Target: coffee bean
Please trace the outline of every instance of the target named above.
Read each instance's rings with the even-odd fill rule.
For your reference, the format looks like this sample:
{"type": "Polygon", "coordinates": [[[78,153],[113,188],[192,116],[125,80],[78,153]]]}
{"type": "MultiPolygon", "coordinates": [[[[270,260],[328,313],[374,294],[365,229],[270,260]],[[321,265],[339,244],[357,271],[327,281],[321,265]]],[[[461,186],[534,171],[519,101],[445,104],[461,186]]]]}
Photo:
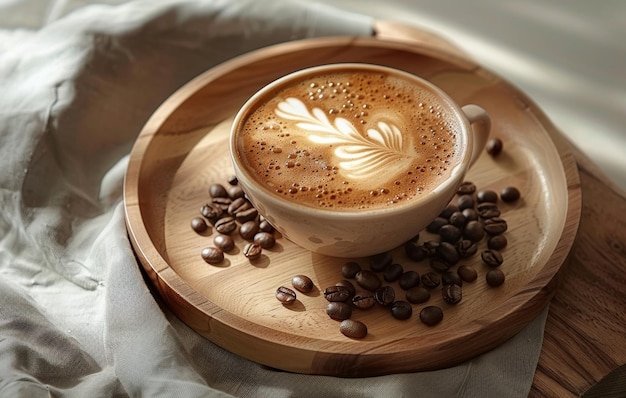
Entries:
{"type": "Polygon", "coordinates": [[[261,219],[259,223],[259,230],[262,232],[273,233],[275,230],[273,226],[266,220],[265,219],[261,219]]]}
{"type": "Polygon", "coordinates": [[[516,201],[520,198],[521,194],[519,190],[515,187],[511,186],[508,186],[503,189],[500,194],[501,199],[505,202],[512,202],[516,201]]]}
{"type": "Polygon", "coordinates": [[[204,219],[200,217],[193,217],[191,221],[191,227],[196,233],[201,234],[206,231],[208,227],[204,219]]]}
{"type": "Polygon", "coordinates": [[[507,238],[502,234],[498,234],[500,235],[495,235],[490,237],[487,242],[487,246],[489,249],[500,250],[504,249],[507,245],[508,243],[507,238]]]}
{"type": "Polygon", "coordinates": [[[356,289],[354,285],[349,281],[345,279],[344,280],[340,280],[340,281],[336,283],[336,286],[339,286],[347,288],[349,292],[351,297],[356,293],[356,289]]]}
{"type": "Polygon", "coordinates": [[[460,277],[464,282],[468,282],[469,283],[474,282],[477,278],[477,273],[475,269],[467,265],[461,265],[457,270],[457,272],[460,277]]]}
{"type": "Polygon", "coordinates": [[[427,231],[433,233],[438,233],[441,227],[445,225],[450,224],[449,223],[448,219],[440,216],[434,219],[426,228],[427,231]]]}
{"type": "Polygon", "coordinates": [[[447,263],[448,267],[451,266],[456,265],[460,259],[459,253],[454,245],[448,242],[442,242],[436,250],[436,254],[447,263]]]}
{"type": "Polygon", "coordinates": [[[441,281],[439,274],[431,271],[426,273],[421,276],[421,285],[428,289],[433,289],[440,285],[441,281]]]}
{"type": "Polygon", "coordinates": [[[219,207],[225,214],[228,210],[228,208],[232,202],[232,199],[228,197],[213,197],[211,203],[213,205],[219,207]]]}
{"type": "Polygon", "coordinates": [[[493,157],[497,156],[502,152],[503,148],[503,143],[501,139],[497,138],[492,138],[487,141],[485,148],[487,153],[493,157]]]}
{"type": "Polygon", "coordinates": [[[481,190],[477,192],[477,200],[479,204],[482,203],[487,202],[496,203],[498,198],[498,194],[495,191],[491,190],[481,190]]]}
{"type": "Polygon", "coordinates": [[[347,301],[351,298],[352,294],[351,295],[350,289],[344,286],[338,286],[336,285],[328,287],[324,290],[323,294],[326,300],[330,302],[343,302],[347,301]]]}
{"type": "Polygon", "coordinates": [[[463,234],[461,229],[451,224],[450,224],[444,226],[438,231],[442,241],[446,242],[453,243],[457,242],[461,238],[463,234]]]}
{"type": "MultiPolygon", "coordinates": [[[[257,233],[258,231],[258,223],[255,221],[247,221],[241,225],[239,229],[239,233],[242,238],[246,240],[252,240],[257,233]]],[[[216,223],[216,227],[217,229],[217,225],[216,223]]]]}
{"type": "Polygon", "coordinates": [[[420,281],[420,277],[419,273],[413,270],[410,270],[403,273],[400,277],[398,281],[399,286],[404,290],[407,290],[411,288],[419,285],[420,281]]]}
{"type": "Polygon", "coordinates": [[[499,251],[495,250],[490,249],[483,251],[481,254],[481,258],[485,264],[492,268],[499,267],[503,262],[503,257],[499,251]]]}
{"type": "Polygon", "coordinates": [[[453,271],[449,270],[442,275],[441,280],[443,286],[448,285],[455,284],[461,286],[462,286],[463,282],[462,278],[460,277],[458,273],[453,271]]]}
{"type": "Polygon", "coordinates": [[[291,289],[284,286],[280,286],[276,291],[275,296],[277,300],[284,304],[289,304],[293,303],[296,299],[296,292],[291,289]]]}
{"type": "Polygon", "coordinates": [[[361,267],[358,263],[353,261],[350,261],[345,263],[342,267],[341,271],[344,278],[353,279],[354,279],[358,272],[361,271],[361,267]]]}
{"type": "Polygon", "coordinates": [[[400,277],[404,272],[402,265],[397,263],[393,263],[393,264],[388,265],[383,272],[383,279],[387,282],[393,282],[399,279],[400,277]]]}
{"type": "Polygon", "coordinates": [[[249,243],[244,246],[243,252],[244,256],[250,260],[255,260],[259,258],[261,256],[262,252],[262,247],[255,243],[249,243]]]}
{"type": "Polygon", "coordinates": [[[463,231],[463,238],[469,240],[473,242],[477,242],[483,239],[485,235],[485,231],[484,231],[482,223],[478,221],[469,221],[463,231]]]}
{"type": "Polygon", "coordinates": [[[461,286],[454,284],[446,285],[442,288],[442,299],[449,304],[458,304],[462,299],[462,290],[461,286]]]}
{"type": "Polygon", "coordinates": [[[430,326],[434,326],[438,324],[442,321],[443,317],[443,312],[441,308],[437,306],[425,306],[420,312],[420,320],[426,325],[430,326]]]}
{"type": "Polygon", "coordinates": [[[496,204],[492,202],[484,202],[477,205],[477,209],[479,216],[483,219],[488,219],[492,218],[499,217],[501,213],[496,204]]]}
{"type": "Polygon", "coordinates": [[[228,189],[228,196],[232,199],[242,198],[246,195],[245,194],[243,190],[240,186],[236,185],[238,186],[233,186],[228,189]]]}
{"type": "Polygon", "coordinates": [[[492,236],[499,235],[503,233],[508,229],[508,225],[506,221],[499,217],[496,217],[484,220],[484,231],[492,236]]]}
{"type": "Polygon", "coordinates": [[[370,269],[375,272],[380,272],[384,270],[387,266],[391,264],[393,260],[392,256],[390,252],[384,252],[386,253],[381,253],[370,257],[369,261],[370,269]]]}
{"type": "Polygon", "coordinates": [[[421,245],[418,240],[412,240],[405,243],[404,248],[405,246],[405,253],[408,258],[413,261],[417,261],[418,262],[423,260],[429,256],[428,250],[421,245]]]}
{"type": "Polygon", "coordinates": [[[423,247],[427,252],[429,257],[430,256],[435,255],[437,247],[441,244],[441,242],[437,240],[428,240],[423,243],[423,247]]]}
{"type": "Polygon", "coordinates": [[[372,291],[376,291],[382,284],[382,282],[378,275],[372,271],[368,270],[360,270],[355,276],[355,280],[359,286],[366,290],[372,291]]]}
{"type": "Polygon", "coordinates": [[[230,216],[226,216],[226,217],[221,218],[215,222],[215,228],[219,233],[224,234],[229,234],[233,232],[237,227],[237,223],[234,217],[230,216]]]}
{"type": "Polygon", "coordinates": [[[475,221],[478,220],[479,216],[477,211],[473,208],[467,208],[462,211],[462,213],[465,218],[465,222],[467,223],[471,221],[475,221]]]}
{"type": "Polygon", "coordinates": [[[342,321],[350,318],[352,314],[352,307],[348,304],[344,302],[330,302],[327,306],[326,311],[327,315],[332,319],[342,321]]]}
{"type": "Polygon", "coordinates": [[[258,212],[256,208],[253,207],[248,209],[239,211],[235,215],[236,220],[240,223],[244,223],[250,221],[256,221],[258,214],[258,212]]]}
{"type": "Polygon", "coordinates": [[[454,212],[460,211],[459,207],[455,204],[449,203],[439,215],[439,217],[441,217],[447,220],[454,212]]]}
{"type": "Polygon", "coordinates": [[[462,195],[470,195],[476,192],[476,186],[473,182],[467,181],[465,181],[459,186],[457,190],[457,194],[462,195]]]}
{"type": "Polygon", "coordinates": [[[312,291],[314,287],[314,283],[313,282],[308,276],[300,274],[301,275],[297,275],[292,278],[291,282],[294,288],[304,293],[308,293],[312,291]]]}
{"type": "Polygon", "coordinates": [[[210,264],[217,264],[221,263],[224,259],[224,255],[222,251],[215,247],[207,247],[201,250],[201,256],[204,260],[206,262],[210,264]]]}
{"type": "Polygon", "coordinates": [[[221,197],[227,197],[228,195],[227,191],[223,185],[216,183],[215,184],[211,184],[209,187],[209,192],[210,196],[214,198],[221,197]]]}
{"type": "Polygon", "coordinates": [[[373,307],[376,303],[376,301],[373,295],[373,294],[357,294],[352,297],[352,302],[354,306],[360,309],[368,309],[373,307]]]}
{"type": "Polygon", "coordinates": [[[457,200],[457,204],[458,208],[462,211],[464,209],[469,208],[473,208],[475,204],[475,203],[474,199],[472,195],[462,195],[457,200]]]}
{"type": "Polygon", "coordinates": [[[386,285],[381,287],[375,291],[374,296],[375,300],[380,304],[384,306],[388,306],[392,304],[395,300],[395,293],[394,289],[390,286],[386,285]]]}
{"type": "Polygon", "coordinates": [[[430,299],[430,290],[420,286],[416,286],[411,288],[406,291],[406,300],[414,304],[420,304],[425,302],[430,299]]]}
{"type": "Polygon", "coordinates": [[[432,270],[440,274],[446,272],[450,267],[450,263],[449,265],[446,261],[439,257],[436,256],[431,258],[429,263],[432,270]]]}
{"type": "Polygon", "coordinates": [[[505,276],[503,272],[498,268],[494,268],[489,270],[486,275],[486,281],[488,285],[492,287],[496,287],[501,285],[503,284],[505,280],[505,276]]]}
{"type": "Polygon", "coordinates": [[[218,234],[220,235],[216,235],[213,239],[213,244],[220,249],[225,252],[229,252],[235,248],[235,243],[232,237],[228,235],[218,234]]]}
{"type": "Polygon", "coordinates": [[[399,320],[405,320],[410,318],[412,314],[412,306],[408,302],[404,301],[395,301],[391,306],[391,313],[393,317],[399,320]]]}
{"type": "Polygon", "coordinates": [[[238,179],[236,175],[230,175],[227,179],[228,184],[233,185],[237,185],[238,183],[238,179]]]}
{"type": "Polygon", "coordinates": [[[261,248],[265,249],[269,249],[275,246],[276,242],[274,235],[271,233],[261,231],[263,232],[258,232],[254,235],[253,240],[254,243],[258,244],[261,248]]]}
{"type": "Polygon", "coordinates": [[[236,215],[239,212],[243,211],[248,210],[252,207],[251,203],[246,200],[245,198],[241,197],[234,200],[230,203],[228,207],[227,212],[232,215],[236,215]]]}
{"type": "Polygon", "coordinates": [[[463,239],[456,243],[455,247],[458,253],[461,258],[467,258],[473,256],[477,251],[478,246],[472,241],[467,239],[463,239]]]}
{"type": "Polygon", "coordinates": [[[466,218],[463,212],[459,211],[454,213],[450,216],[449,223],[454,226],[461,229],[465,226],[466,222],[466,218]]]}
{"type": "Polygon", "coordinates": [[[201,207],[200,212],[201,215],[208,220],[213,223],[219,219],[222,215],[223,211],[220,207],[213,204],[206,204],[201,207]]]}
{"type": "Polygon", "coordinates": [[[351,338],[360,339],[365,338],[368,332],[367,326],[362,322],[350,319],[345,319],[347,320],[342,321],[340,325],[340,332],[347,337],[351,338]]]}

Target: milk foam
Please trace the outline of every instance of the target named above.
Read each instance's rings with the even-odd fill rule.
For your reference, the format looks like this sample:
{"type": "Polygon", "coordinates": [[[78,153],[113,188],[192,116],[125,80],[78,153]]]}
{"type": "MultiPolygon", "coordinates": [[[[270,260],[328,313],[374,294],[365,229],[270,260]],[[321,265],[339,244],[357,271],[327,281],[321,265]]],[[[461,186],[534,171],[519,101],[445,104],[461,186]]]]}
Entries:
{"type": "Polygon", "coordinates": [[[382,207],[414,199],[433,189],[449,176],[453,168],[460,160],[456,137],[459,126],[453,111],[426,88],[385,73],[348,71],[314,76],[290,84],[265,97],[266,102],[258,103],[243,125],[244,133],[237,145],[244,156],[249,171],[271,191],[305,205],[343,210],[382,207]]]}

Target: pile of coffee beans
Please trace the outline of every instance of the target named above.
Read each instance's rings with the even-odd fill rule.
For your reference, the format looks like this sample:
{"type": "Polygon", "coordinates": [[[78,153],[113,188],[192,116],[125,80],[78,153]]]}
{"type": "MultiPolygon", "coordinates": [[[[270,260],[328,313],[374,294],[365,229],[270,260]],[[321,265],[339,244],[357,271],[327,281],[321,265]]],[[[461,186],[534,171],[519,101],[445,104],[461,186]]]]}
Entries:
{"type": "Polygon", "coordinates": [[[210,184],[208,191],[210,200],[200,207],[200,214],[191,219],[191,228],[197,233],[203,235],[212,228],[218,233],[213,239],[213,246],[204,247],[201,251],[201,258],[209,264],[216,265],[221,264],[225,258],[225,253],[233,252],[236,247],[236,241],[233,237],[236,233],[246,242],[242,249],[243,255],[251,261],[258,259],[262,254],[264,249],[271,249],[275,244],[274,229],[258,212],[245,196],[234,175],[227,179],[228,185],[217,182],[210,184]]]}

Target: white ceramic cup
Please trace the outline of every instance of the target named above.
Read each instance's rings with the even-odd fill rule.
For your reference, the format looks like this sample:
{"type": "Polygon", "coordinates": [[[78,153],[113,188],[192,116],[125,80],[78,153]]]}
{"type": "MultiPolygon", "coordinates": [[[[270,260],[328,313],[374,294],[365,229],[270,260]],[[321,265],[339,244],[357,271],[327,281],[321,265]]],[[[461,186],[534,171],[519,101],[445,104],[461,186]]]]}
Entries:
{"type": "MultiPolygon", "coordinates": [[[[230,152],[235,173],[247,197],[263,216],[285,237],[301,247],[320,254],[347,258],[362,257],[384,252],[396,248],[415,236],[431,222],[450,202],[470,167],[482,153],[489,135],[490,125],[489,115],[480,107],[472,104],[460,107],[444,91],[418,76],[388,67],[365,64],[330,64],[297,71],[272,82],[253,95],[240,109],[233,122],[230,138],[230,152]],[[258,105],[272,98],[281,87],[308,76],[322,75],[335,71],[344,71],[348,69],[379,72],[390,75],[426,89],[447,107],[446,117],[456,128],[456,149],[459,157],[449,176],[415,198],[386,207],[340,210],[329,208],[317,208],[285,198],[267,187],[246,165],[244,152],[250,150],[242,145],[243,124],[258,105]]],[[[395,110],[386,108],[378,111],[391,112],[395,110]]],[[[374,181],[376,177],[368,177],[374,181]]]]}

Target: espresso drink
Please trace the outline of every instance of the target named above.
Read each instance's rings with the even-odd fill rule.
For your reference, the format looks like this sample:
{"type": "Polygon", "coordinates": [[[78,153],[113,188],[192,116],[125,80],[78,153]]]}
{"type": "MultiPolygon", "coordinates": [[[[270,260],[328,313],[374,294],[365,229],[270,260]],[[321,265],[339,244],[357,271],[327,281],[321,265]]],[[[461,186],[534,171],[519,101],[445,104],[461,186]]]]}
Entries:
{"type": "Polygon", "coordinates": [[[418,82],[388,72],[347,68],[303,76],[267,93],[253,107],[241,125],[242,132],[236,146],[250,174],[270,191],[303,205],[342,211],[387,207],[413,200],[435,188],[451,174],[461,157],[457,135],[461,128],[454,109],[426,87],[418,82]]]}

